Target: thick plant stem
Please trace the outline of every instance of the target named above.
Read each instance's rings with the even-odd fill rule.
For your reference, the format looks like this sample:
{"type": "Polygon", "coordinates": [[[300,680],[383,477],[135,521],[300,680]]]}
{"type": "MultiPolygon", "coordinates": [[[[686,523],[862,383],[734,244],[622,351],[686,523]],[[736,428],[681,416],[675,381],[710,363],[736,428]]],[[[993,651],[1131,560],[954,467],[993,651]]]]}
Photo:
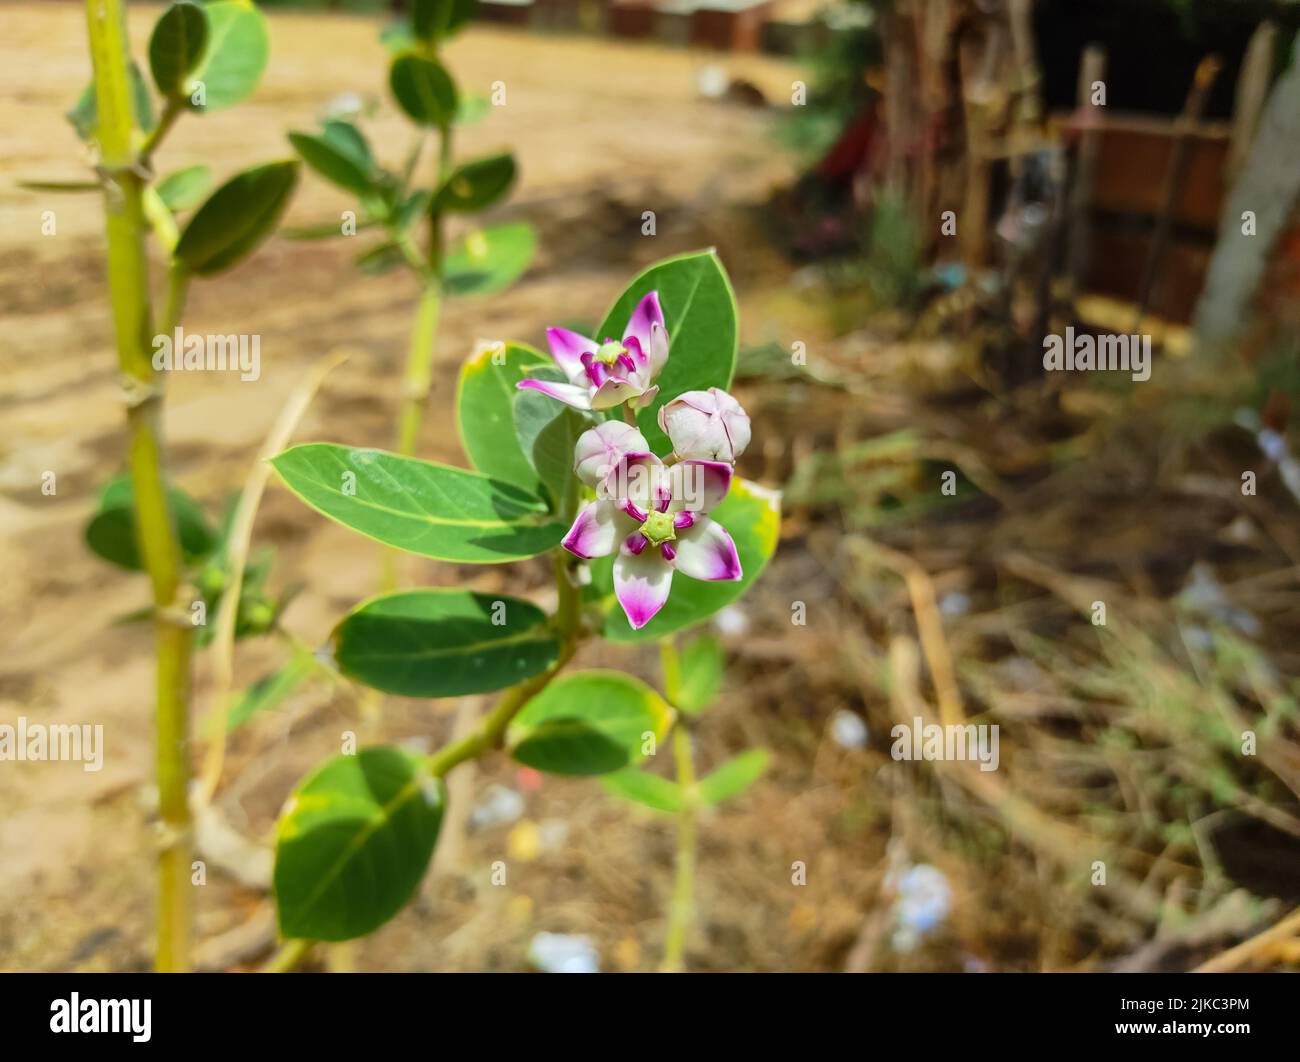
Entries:
{"type": "Polygon", "coordinates": [[[183,605],[179,541],[166,494],[161,433],[161,390],[151,363],[152,323],[145,240],[144,181],[133,155],[134,120],[130,100],[123,0],[86,0],[87,23],[94,74],[102,168],[107,176],[105,203],[109,284],[120,370],[128,408],[129,450],[137,532],[142,559],[152,587],[157,655],[156,702],[157,777],[162,830],[158,858],[157,970],[181,971],[189,968],[190,902],[189,728],[188,709],[190,652],[193,628],[183,605]]]}
{"type": "Polygon", "coordinates": [[[441,302],[441,287],[436,277],[427,277],[421,293],[411,337],[404,377],[397,452],[408,457],[414,454],[425,407],[431,387],[434,345],[441,302]]]}
{"type": "MultiPolygon", "coordinates": [[[[684,968],[685,943],[693,916],[693,901],[696,849],[696,803],[693,795],[695,776],[690,736],[680,717],[673,730],[673,750],[677,783],[683,799],[682,807],[677,816],[677,838],[674,888],[670,903],[661,972],[681,972],[684,968]]],[[[661,661],[665,693],[671,704],[677,701],[680,679],[680,663],[676,647],[670,638],[661,642],[661,661]]]]}

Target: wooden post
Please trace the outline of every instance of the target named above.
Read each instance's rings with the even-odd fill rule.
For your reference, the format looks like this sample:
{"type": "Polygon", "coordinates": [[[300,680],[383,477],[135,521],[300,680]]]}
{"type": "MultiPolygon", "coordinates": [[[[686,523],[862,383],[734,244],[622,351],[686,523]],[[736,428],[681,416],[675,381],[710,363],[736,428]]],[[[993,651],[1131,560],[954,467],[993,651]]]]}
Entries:
{"type": "Polygon", "coordinates": [[[1089,209],[1093,191],[1102,123],[1102,108],[1093,103],[1093,85],[1105,79],[1107,57],[1104,49],[1097,45],[1088,45],[1081,56],[1077,89],[1078,108],[1076,115],[1079,133],[1074,174],[1069,197],[1068,220],[1069,231],[1068,272],[1073,291],[1080,291],[1085,283],[1089,260],[1089,209]]]}

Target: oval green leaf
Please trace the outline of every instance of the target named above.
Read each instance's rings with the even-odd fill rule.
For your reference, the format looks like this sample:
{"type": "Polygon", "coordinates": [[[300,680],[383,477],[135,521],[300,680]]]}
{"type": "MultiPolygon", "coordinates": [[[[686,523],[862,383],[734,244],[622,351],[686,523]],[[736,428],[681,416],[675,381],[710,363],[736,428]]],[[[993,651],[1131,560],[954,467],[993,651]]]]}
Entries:
{"type": "Polygon", "coordinates": [[[174,213],[187,210],[194,206],[203,198],[211,184],[212,174],[211,168],[205,164],[196,164],[173,172],[161,180],[156,187],[157,194],[167,208],[174,213]]]}
{"type": "Polygon", "coordinates": [[[457,109],[457,95],[455,85],[444,68],[433,59],[411,53],[398,56],[392,63],[389,80],[390,88],[400,107],[417,124],[428,126],[446,126],[453,118],[457,109]]]}
{"type": "Polygon", "coordinates": [[[187,95],[193,107],[204,112],[222,109],[240,102],[254,91],[266,67],[269,54],[269,36],[264,15],[248,0],[216,0],[204,6],[208,21],[208,42],[204,55],[189,84],[201,83],[201,103],[196,103],[193,90],[187,95]]]}
{"type": "Polygon", "coordinates": [[[283,937],[330,941],[348,940],[369,933],[391,918],[410,900],[425,872],[437,840],[446,801],[444,784],[423,771],[420,760],[397,748],[381,747],[335,757],[306,779],[292,794],[278,823],[274,883],[279,928],[283,937]]]}
{"type": "Polygon", "coordinates": [[[703,634],[684,646],[680,653],[680,676],[674,706],[689,714],[698,714],[710,704],[720,689],[725,668],[725,659],[720,642],[710,634],[703,634]]]}
{"type": "MultiPolygon", "coordinates": [[[[98,511],[85,527],[84,536],[88,548],[103,559],[121,568],[138,572],[143,568],[136,535],[132,482],[129,476],[119,476],[110,481],[102,492],[98,511]]],[[[176,486],[168,489],[169,504],[179,532],[182,556],[188,565],[210,554],[217,544],[217,537],[197,501],[176,486]]]]}
{"type": "Polygon", "coordinates": [[[674,716],[672,710],[653,688],[630,676],[617,671],[594,670],[571,673],[552,682],[525,706],[508,727],[507,742],[514,760],[546,772],[569,775],[596,775],[618,770],[640,761],[647,733],[653,735],[656,744],[665,736],[674,716]]]}
{"type": "Polygon", "coordinates": [[[334,657],[342,673],[376,689],[405,696],[433,698],[481,693],[508,687],[549,669],[559,658],[561,644],[542,610],[522,599],[453,589],[418,589],[379,596],[362,604],[339,623],[333,634],[334,657]]]}
{"type": "Polygon", "coordinates": [[[260,243],[271,234],[283,213],[297,181],[299,163],[295,160],[286,160],[256,167],[235,176],[215,191],[194,214],[182,233],[174,253],[175,259],[188,271],[197,275],[211,275],[230,268],[253,252],[260,243]]]}
{"type": "Polygon", "coordinates": [[[604,558],[592,563],[592,582],[585,592],[603,615],[602,635],[618,643],[653,640],[696,624],[742,596],[759,576],[775,552],[780,524],[780,494],[735,477],[727,498],[708,515],[726,528],[735,543],[742,566],[743,579],[733,582],[698,581],[675,572],[668,601],[657,615],[640,630],[633,630],[613,594],[612,559],[604,558]]]}
{"type": "Polygon", "coordinates": [[[625,799],[659,811],[675,813],[681,810],[684,804],[680,787],[672,781],[634,767],[629,767],[600,776],[600,782],[611,792],[625,799]]]}
{"type": "Polygon", "coordinates": [[[520,447],[514,428],[513,407],[519,381],[538,369],[554,364],[552,359],[533,348],[521,344],[508,343],[498,346],[485,346],[465,361],[459,375],[456,400],[457,426],[464,450],[474,467],[483,473],[519,485],[535,495],[541,492],[540,479],[520,447]]]}
{"type": "Polygon", "coordinates": [[[297,152],[310,168],[330,182],[357,195],[367,195],[375,192],[375,164],[369,145],[362,134],[351,123],[336,120],[327,122],[321,134],[289,132],[289,139],[297,152]]]}
{"type": "MultiPolygon", "coordinates": [[[[591,422],[576,411],[534,390],[517,390],[513,406],[514,428],[519,447],[540,481],[556,512],[562,505],[566,491],[574,478],[574,457],[577,440],[591,422]]],[[[553,366],[534,371],[533,377],[563,381],[563,375],[553,366]]]]}
{"type": "Polygon", "coordinates": [[[607,314],[596,335],[621,337],[635,307],[648,292],[657,290],[669,339],[669,358],[657,380],[660,390],[654,402],[637,413],[638,426],[654,451],[664,457],[672,447],[656,421],[660,406],[688,390],[729,387],[734,370],[738,340],[736,303],[729,278],[717,255],[711,250],[669,259],[654,265],[635,278],[607,314]]]}
{"type": "Polygon", "coordinates": [[[435,199],[433,209],[440,212],[470,212],[483,210],[505,197],[516,178],[517,168],[513,153],[503,152],[464,163],[456,167],[443,185],[435,199]]]}
{"type": "Polygon", "coordinates": [[[697,783],[696,791],[700,799],[706,804],[717,804],[740,794],[764,773],[770,761],[770,755],[766,749],[759,748],[746,751],[728,761],[697,783]]]}
{"type": "Polygon", "coordinates": [[[454,245],[444,261],[443,287],[446,293],[454,295],[484,295],[500,292],[515,282],[526,270],[534,255],[536,243],[535,231],[529,223],[513,223],[479,230],[468,234],[454,245]]]}
{"type": "Polygon", "coordinates": [[[156,23],[149,42],[148,51],[150,67],[155,85],[165,98],[178,99],[189,95],[189,75],[195,70],[202,58],[208,40],[208,20],[204,9],[190,0],[178,0],[165,11],[156,23]]]}
{"type": "Polygon", "coordinates": [[[377,450],[318,443],[295,446],[272,459],[272,463],[290,489],[317,511],[356,531],[389,546],[441,560],[465,563],[499,563],[533,556],[557,546],[568,528],[549,517],[545,502],[514,485],[481,474],[377,450]]]}

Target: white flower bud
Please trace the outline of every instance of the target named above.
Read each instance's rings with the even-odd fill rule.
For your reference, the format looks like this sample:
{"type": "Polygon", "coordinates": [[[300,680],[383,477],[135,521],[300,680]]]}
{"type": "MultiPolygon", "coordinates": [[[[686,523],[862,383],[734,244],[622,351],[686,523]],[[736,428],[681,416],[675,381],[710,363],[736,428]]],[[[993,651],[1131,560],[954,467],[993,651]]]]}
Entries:
{"type": "Polygon", "coordinates": [[[713,460],[733,463],[743,453],[751,438],[750,419],[738,402],[726,392],[715,387],[707,390],[686,392],[662,407],[658,415],[659,425],[672,442],[674,451],[680,459],[713,460]]]}

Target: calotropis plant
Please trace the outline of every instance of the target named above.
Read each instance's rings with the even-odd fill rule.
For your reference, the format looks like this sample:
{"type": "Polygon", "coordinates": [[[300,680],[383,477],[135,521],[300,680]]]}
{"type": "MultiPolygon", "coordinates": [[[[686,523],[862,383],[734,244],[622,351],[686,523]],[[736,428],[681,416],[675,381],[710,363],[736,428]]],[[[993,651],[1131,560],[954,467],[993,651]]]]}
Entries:
{"type": "Polygon", "coordinates": [[[161,425],[165,371],[183,363],[179,348],[171,356],[191,282],[227,271],[248,257],[274,230],[296,185],[298,164],[292,160],[274,161],[236,174],[208,195],[212,172],[207,165],[190,166],[156,180],[155,159],[168,133],[181,120],[237,104],[254,90],[266,65],[269,39],[263,17],[249,0],[172,3],[158,18],[148,43],[148,69],[162,106],[159,112],[144,75],[130,54],[123,0],[92,0],[86,7],[93,79],[67,116],[86,145],[94,179],[79,182],[25,181],[27,187],[40,192],[103,192],[105,205],[109,292],[128,423],[130,472],[109,482],[86,529],[87,545],[110,562],[150,577],[157,659],[155,726],[161,842],[158,847],[157,969],[185,970],[189,963],[191,874],[189,726],[190,662],[195,638],[202,645],[206,607],[241,584],[236,633],[261,633],[274,625],[277,607],[262,591],[265,567],[250,567],[240,579],[230,579],[221,536],[213,532],[195,502],[167,481],[161,425]],[[150,233],[167,266],[165,290],[157,300],[151,284],[147,239],[150,233]]]}
{"type": "MultiPolygon", "coordinates": [[[[301,940],[341,940],[368,933],[394,915],[414,893],[435,847],[446,800],[442,777],[459,763],[502,748],[517,762],[558,775],[604,775],[616,792],[681,815],[683,851],[693,851],[693,809],[738,791],[763,768],[753,754],[696,783],[683,723],[709,699],[685,675],[720,675],[720,654],[697,652],[698,638],[680,661],[672,639],[737,600],[761,573],[775,549],[779,525],[778,497],[734,474],[733,463],[748,442],[749,420],[726,391],[733,373],[737,341],[736,308],[725,272],[712,251],[662,261],[635,278],[596,331],[600,342],[552,329],[552,358],[518,342],[489,344],[470,357],[461,370],[456,402],[460,433],[472,470],[381,451],[320,442],[292,447],[272,461],[285,484],[313,508],[373,540],[427,557],[458,564],[504,564],[549,556],[556,588],[536,599],[435,586],[383,594],[363,602],[341,619],[332,635],[332,660],[349,678],[390,694],[429,698],[503,691],[472,735],[427,755],[396,746],[367,748],[331,759],[302,782],[285,806],[278,830],[274,888],[282,935],[301,940]],[[665,660],[664,695],[621,670],[569,670],[581,643],[594,637],[625,644],[658,642],[665,660]],[[675,726],[676,783],[642,769],[675,726]],[[595,398],[611,379],[626,383],[618,403],[595,398]]],[[[678,961],[689,901],[689,859],[680,871],[670,927],[678,961]]]]}

